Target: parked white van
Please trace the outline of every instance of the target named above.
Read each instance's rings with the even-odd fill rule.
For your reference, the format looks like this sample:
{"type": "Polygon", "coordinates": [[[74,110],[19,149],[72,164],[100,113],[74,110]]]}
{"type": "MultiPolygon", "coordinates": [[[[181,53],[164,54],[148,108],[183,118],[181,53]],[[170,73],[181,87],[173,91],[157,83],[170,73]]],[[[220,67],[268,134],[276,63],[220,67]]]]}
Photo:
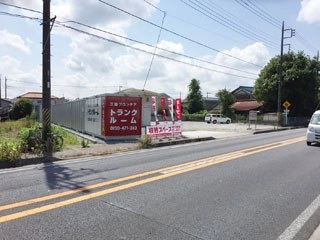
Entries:
{"type": "Polygon", "coordinates": [[[320,110],[319,110],[315,112],[314,112],[309,123],[306,135],[306,142],[309,147],[312,143],[320,143],[320,110]]]}
{"type": "Polygon", "coordinates": [[[231,119],[227,117],[222,114],[206,114],[205,118],[205,122],[210,123],[216,124],[217,123],[224,123],[228,124],[231,123],[231,119]]]}

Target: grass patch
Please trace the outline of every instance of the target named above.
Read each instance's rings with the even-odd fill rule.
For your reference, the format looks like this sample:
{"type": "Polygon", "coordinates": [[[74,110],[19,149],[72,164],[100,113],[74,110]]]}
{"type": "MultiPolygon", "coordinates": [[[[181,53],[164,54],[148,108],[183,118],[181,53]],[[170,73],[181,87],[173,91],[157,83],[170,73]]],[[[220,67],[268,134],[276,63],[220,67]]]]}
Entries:
{"type": "MultiPolygon", "coordinates": [[[[42,136],[41,123],[35,121],[30,119],[25,118],[20,120],[14,121],[0,122],[0,161],[5,162],[13,162],[21,158],[22,154],[25,153],[42,154],[46,149],[47,144],[42,142],[42,136]]],[[[63,140],[63,147],[73,145],[80,145],[81,143],[79,138],[73,134],[69,132],[58,126],[52,125],[52,133],[58,135],[62,136],[63,140]]],[[[55,150],[59,151],[63,148],[55,149],[55,150]]]]}
{"type": "Polygon", "coordinates": [[[152,137],[149,135],[145,135],[145,136],[138,139],[139,147],[144,149],[149,148],[152,146],[152,137]]]}

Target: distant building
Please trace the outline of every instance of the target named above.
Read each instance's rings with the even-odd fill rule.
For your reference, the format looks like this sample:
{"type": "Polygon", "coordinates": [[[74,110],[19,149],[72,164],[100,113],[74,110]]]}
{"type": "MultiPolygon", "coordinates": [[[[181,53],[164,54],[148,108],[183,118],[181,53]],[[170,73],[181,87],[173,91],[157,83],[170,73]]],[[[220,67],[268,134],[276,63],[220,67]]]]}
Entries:
{"type": "MultiPolygon", "coordinates": [[[[16,100],[24,98],[26,99],[30,99],[33,102],[34,106],[34,110],[36,114],[36,119],[42,121],[42,101],[43,95],[42,97],[42,92],[29,92],[17,97],[16,100]]],[[[55,96],[52,95],[51,98],[51,105],[54,105],[60,103],[65,102],[67,101],[63,98],[59,98],[55,96]]]]}
{"type": "Polygon", "coordinates": [[[204,105],[204,109],[211,112],[221,112],[221,106],[219,98],[213,97],[204,97],[203,100],[204,105]]]}
{"type": "Polygon", "coordinates": [[[253,92],[254,88],[249,86],[239,86],[239,87],[232,91],[231,93],[237,101],[242,101],[255,100],[253,94],[253,92]]]}
{"type": "Polygon", "coordinates": [[[0,120],[5,120],[9,119],[9,114],[12,108],[13,104],[10,100],[6,99],[0,99],[0,120]]]}
{"type": "Polygon", "coordinates": [[[234,113],[241,113],[246,114],[251,110],[258,110],[263,106],[263,102],[259,102],[254,99],[253,92],[254,88],[253,87],[245,86],[239,86],[239,87],[231,92],[235,99],[235,103],[230,107],[236,112],[234,113]]]}

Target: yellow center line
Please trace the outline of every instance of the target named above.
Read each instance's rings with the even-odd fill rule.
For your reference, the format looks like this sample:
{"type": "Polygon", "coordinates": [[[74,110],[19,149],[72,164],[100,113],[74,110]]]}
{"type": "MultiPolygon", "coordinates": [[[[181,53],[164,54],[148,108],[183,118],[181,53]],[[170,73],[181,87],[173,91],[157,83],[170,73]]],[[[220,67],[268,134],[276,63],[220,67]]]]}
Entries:
{"type": "Polygon", "coordinates": [[[77,189],[42,197],[6,205],[0,206],[0,211],[27,205],[29,204],[41,202],[84,191],[85,190],[92,189],[117,183],[154,174],[155,173],[159,173],[162,175],[150,176],[149,178],[125,184],[85,195],[54,203],[15,213],[0,217],[0,223],[9,221],[32,215],[40,213],[87,200],[95,198],[112,193],[148,183],[156,181],[192,171],[228,161],[247,156],[288,145],[296,143],[305,140],[305,137],[300,137],[289,140],[250,148],[229,153],[202,159],[186,163],[164,168],[138,174],[105,182],[100,183],[77,189]]]}

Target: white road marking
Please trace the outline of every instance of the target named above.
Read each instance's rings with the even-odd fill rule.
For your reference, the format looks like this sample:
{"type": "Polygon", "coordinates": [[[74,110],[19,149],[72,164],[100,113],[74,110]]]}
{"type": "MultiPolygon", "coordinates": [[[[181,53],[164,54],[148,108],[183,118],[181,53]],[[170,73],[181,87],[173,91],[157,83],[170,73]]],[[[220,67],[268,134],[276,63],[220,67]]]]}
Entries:
{"type": "Polygon", "coordinates": [[[304,225],[310,218],[318,209],[320,206],[320,195],[318,195],[318,197],[301,213],[292,223],[278,238],[278,240],[291,240],[294,238],[304,225]]]}

